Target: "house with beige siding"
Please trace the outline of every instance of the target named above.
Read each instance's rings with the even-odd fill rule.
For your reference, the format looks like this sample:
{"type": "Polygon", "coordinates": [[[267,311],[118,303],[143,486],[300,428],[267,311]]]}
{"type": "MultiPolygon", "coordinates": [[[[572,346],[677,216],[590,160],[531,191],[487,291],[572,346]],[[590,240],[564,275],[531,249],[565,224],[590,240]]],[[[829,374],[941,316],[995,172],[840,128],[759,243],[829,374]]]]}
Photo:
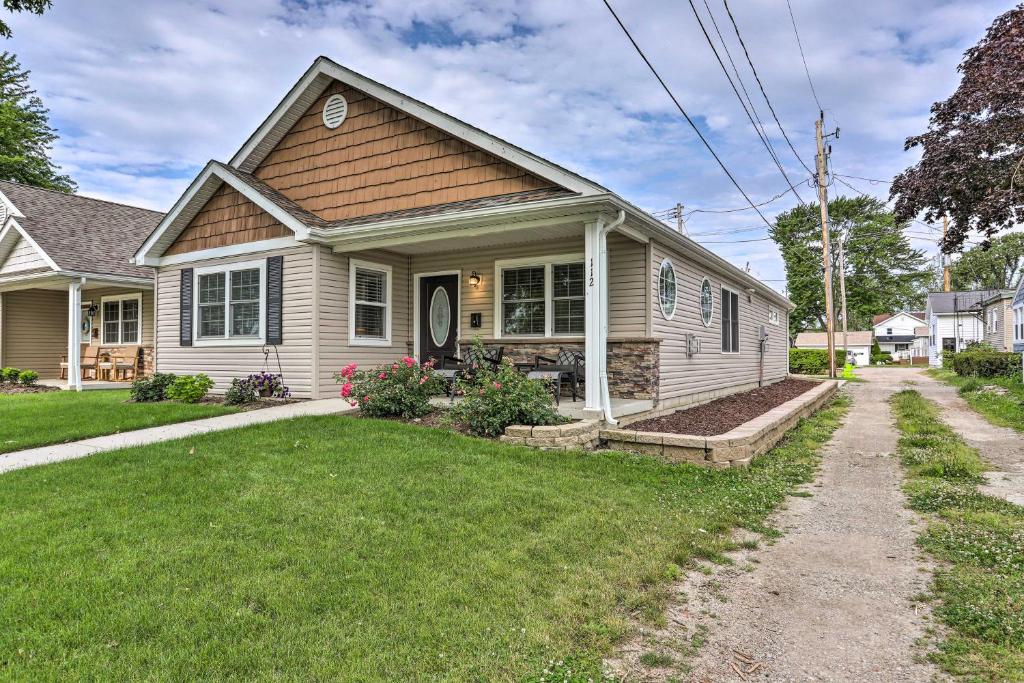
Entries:
{"type": "Polygon", "coordinates": [[[82,372],[67,370],[81,367],[82,361],[93,364],[85,374],[88,380],[126,378],[153,370],[154,298],[152,269],[130,263],[136,246],[156,227],[163,213],[0,180],[0,358],[0,366],[35,370],[43,380],[66,379],[70,388],[83,388],[82,372]],[[95,367],[101,354],[105,361],[102,368],[95,367]]]}
{"type": "Polygon", "coordinates": [[[983,341],[996,350],[1005,352],[1013,350],[1013,301],[1016,290],[1012,289],[993,290],[990,296],[980,301],[978,305],[982,320],[984,324],[984,334],[983,341]]]}
{"type": "Polygon", "coordinates": [[[607,416],[617,406],[685,405],[782,379],[787,373],[787,323],[792,304],[779,293],[598,184],[322,57],[318,59],[229,161],[210,161],[139,249],[134,263],[156,269],[156,363],[161,372],[207,372],[222,391],[231,380],[270,365],[300,398],[337,396],[334,373],[346,364],[381,365],[408,354],[423,359],[457,354],[477,337],[520,363],[570,347],[586,357],[585,406],[588,414],[607,416]]]}

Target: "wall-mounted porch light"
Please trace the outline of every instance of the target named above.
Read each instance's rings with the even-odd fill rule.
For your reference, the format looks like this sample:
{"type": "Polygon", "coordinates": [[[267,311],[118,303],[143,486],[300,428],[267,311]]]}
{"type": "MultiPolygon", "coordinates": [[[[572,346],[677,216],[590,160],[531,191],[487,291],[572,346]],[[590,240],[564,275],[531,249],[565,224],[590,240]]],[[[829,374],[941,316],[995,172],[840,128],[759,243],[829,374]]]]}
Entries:
{"type": "Polygon", "coordinates": [[[469,284],[475,288],[478,287],[481,281],[481,278],[477,271],[473,270],[469,277],[469,284]]]}

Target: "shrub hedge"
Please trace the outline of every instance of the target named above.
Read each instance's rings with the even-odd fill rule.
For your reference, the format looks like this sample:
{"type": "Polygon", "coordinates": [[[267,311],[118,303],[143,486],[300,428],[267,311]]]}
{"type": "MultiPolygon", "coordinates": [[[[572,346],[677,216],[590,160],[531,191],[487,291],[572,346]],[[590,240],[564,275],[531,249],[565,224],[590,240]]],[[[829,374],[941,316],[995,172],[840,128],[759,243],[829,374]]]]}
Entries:
{"type": "Polygon", "coordinates": [[[1022,368],[1021,354],[1010,352],[1002,352],[984,349],[971,349],[955,353],[946,353],[943,357],[944,365],[958,375],[966,377],[1006,377],[1017,378],[1021,376],[1022,368]]]}
{"type": "MultiPolygon", "coordinates": [[[[789,348],[789,367],[791,373],[810,375],[827,375],[829,370],[828,353],[826,349],[805,349],[789,348]]],[[[842,368],[846,362],[842,349],[835,349],[836,369],[842,368]]]]}

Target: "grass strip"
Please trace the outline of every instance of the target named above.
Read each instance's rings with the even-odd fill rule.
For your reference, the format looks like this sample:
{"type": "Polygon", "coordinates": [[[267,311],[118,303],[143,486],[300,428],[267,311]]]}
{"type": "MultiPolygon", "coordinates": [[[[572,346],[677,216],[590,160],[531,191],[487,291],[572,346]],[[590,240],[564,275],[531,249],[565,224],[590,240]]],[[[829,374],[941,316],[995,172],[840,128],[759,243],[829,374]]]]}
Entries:
{"type": "Polygon", "coordinates": [[[41,393],[0,395],[0,454],[40,446],[64,443],[83,439],[232,413],[238,409],[215,403],[187,404],[167,401],[151,403],[129,403],[129,390],[96,390],[86,392],[58,391],[41,393]]]}
{"type": "Polygon", "coordinates": [[[1024,382],[1019,378],[986,378],[962,377],[949,370],[936,368],[928,371],[931,376],[957,388],[960,395],[971,407],[997,426],[1008,427],[1024,433],[1024,382]],[[1005,394],[983,388],[995,387],[1005,390],[1005,394]]]}
{"type": "Polygon", "coordinates": [[[929,522],[917,542],[940,562],[934,576],[935,615],[947,628],[932,659],[947,672],[974,681],[1024,681],[1024,509],[1006,501],[982,494],[978,489],[985,466],[978,453],[940,420],[937,406],[912,389],[894,394],[892,403],[901,435],[897,449],[908,474],[904,487],[911,508],[926,515],[929,522]]]}

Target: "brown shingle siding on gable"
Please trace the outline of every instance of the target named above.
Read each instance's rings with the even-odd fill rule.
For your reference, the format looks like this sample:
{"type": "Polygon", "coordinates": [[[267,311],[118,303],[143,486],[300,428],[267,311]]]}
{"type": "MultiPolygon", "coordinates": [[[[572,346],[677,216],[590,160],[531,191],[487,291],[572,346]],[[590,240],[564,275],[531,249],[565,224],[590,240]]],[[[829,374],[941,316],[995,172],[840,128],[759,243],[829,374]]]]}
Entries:
{"type": "Polygon", "coordinates": [[[291,231],[228,184],[224,182],[164,254],[171,255],[268,239],[291,236],[291,231]]]}
{"type": "Polygon", "coordinates": [[[554,187],[552,183],[496,158],[338,82],[325,91],[252,174],[325,221],[336,221],[394,211],[554,187]],[[329,130],[322,122],[322,109],[328,96],[343,93],[349,104],[348,115],[341,127],[329,130]]]}

